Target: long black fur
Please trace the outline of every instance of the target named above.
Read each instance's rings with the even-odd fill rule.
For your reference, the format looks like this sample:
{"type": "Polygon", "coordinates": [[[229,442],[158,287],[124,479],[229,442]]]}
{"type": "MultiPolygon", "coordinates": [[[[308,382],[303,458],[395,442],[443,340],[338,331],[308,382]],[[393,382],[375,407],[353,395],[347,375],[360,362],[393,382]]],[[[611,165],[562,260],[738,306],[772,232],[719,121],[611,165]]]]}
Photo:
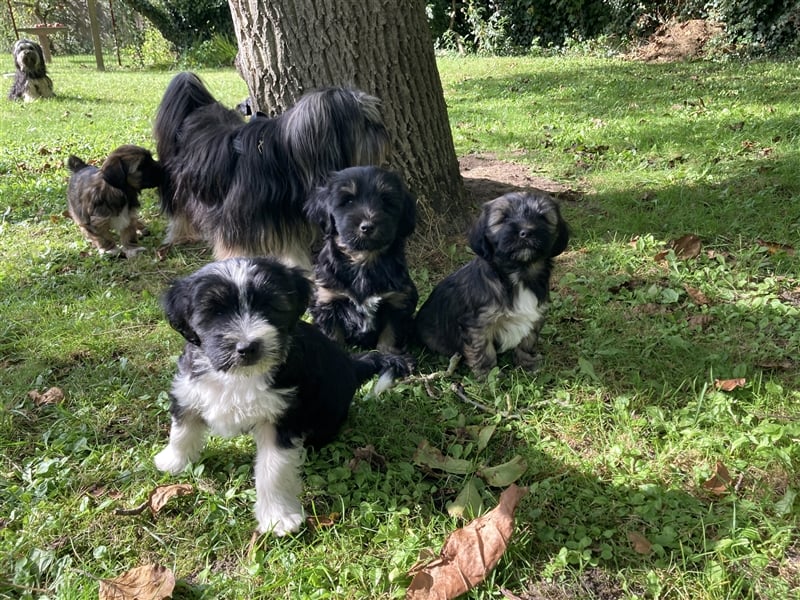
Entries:
{"type": "Polygon", "coordinates": [[[448,276],[436,286],[419,310],[415,320],[418,337],[429,349],[447,356],[459,354],[477,374],[484,374],[497,364],[497,354],[513,350],[515,364],[530,369],[536,369],[541,361],[536,349],[539,333],[546,315],[553,258],[565,250],[569,237],[568,226],[561,216],[558,204],[547,195],[536,193],[511,193],[487,202],[469,235],[469,245],[476,255],[473,260],[448,276]]]}
{"type": "Polygon", "coordinates": [[[417,289],[409,274],[405,253],[406,240],[414,231],[416,220],[416,201],[397,173],[376,167],[352,167],[334,174],[309,200],[306,210],[310,220],[320,225],[324,236],[323,245],[314,263],[316,288],[314,301],[310,309],[315,323],[327,336],[336,341],[389,352],[403,352],[413,332],[413,316],[418,299],[417,289]]]}
{"type": "Polygon", "coordinates": [[[49,98],[54,96],[52,79],[48,76],[43,52],[40,44],[28,39],[19,39],[14,45],[12,51],[15,67],[14,81],[8,96],[8,100],[21,100],[29,102],[39,98],[49,98]]]}
{"type": "Polygon", "coordinates": [[[275,255],[292,264],[311,268],[310,249],[316,232],[303,216],[303,206],[308,196],[330,172],[361,164],[381,164],[386,154],[388,135],[381,118],[377,99],[359,90],[341,87],[325,88],[308,93],[282,115],[270,119],[259,113],[246,122],[240,113],[217,102],[200,79],[194,73],[184,72],[174,77],[166,90],[156,116],[154,130],[159,158],[165,166],[167,178],[160,190],[162,208],[171,220],[167,244],[200,237],[212,245],[215,257],[275,255]]]}

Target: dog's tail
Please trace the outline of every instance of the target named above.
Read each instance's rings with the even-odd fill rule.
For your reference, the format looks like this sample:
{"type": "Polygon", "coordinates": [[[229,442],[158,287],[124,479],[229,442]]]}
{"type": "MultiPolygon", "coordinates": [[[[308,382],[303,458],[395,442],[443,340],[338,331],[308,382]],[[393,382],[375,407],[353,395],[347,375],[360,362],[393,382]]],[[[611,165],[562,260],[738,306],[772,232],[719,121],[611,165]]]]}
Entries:
{"type": "Polygon", "coordinates": [[[87,167],[87,163],[78,157],[74,155],[70,155],[67,159],[67,166],[70,171],[74,173],[87,167]]]}
{"type": "Polygon", "coordinates": [[[415,367],[414,359],[409,355],[393,354],[373,351],[350,356],[360,385],[375,375],[380,377],[373,388],[372,393],[376,396],[392,386],[396,379],[409,376],[415,367]]]}
{"type": "Polygon", "coordinates": [[[197,109],[217,102],[198,76],[190,72],[183,72],[176,75],[167,87],[157,112],[154,125],[154,134],[159,161],[164,165],[167,175],[159,189],[162,210],[169,215],[174,214],[173,198],[174,192],[169,175],[173,160],[177,155],[181,143],[180,136],[184,121],[197,109]]]}

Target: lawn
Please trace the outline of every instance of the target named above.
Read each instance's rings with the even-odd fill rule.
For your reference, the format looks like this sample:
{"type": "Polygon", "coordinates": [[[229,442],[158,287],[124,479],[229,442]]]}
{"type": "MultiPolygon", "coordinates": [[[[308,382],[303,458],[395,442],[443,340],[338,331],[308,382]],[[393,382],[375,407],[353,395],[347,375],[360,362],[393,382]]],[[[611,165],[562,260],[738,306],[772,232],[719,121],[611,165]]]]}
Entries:
{"type": "MultiPolygon", "coordinates": [[[[339,441],[307,457],[303,504],[318,525],[286,538],[253,537],[252,441],[211,439],[201,461],[174,478],[157,472],[152,462],[168,435],[167,393],[183,340],[164,321],[158,298],[171,279],[191,272],[211,258],[203,247],[183,247],[159,261],[154,252],[166,229],[152,190],[143,194],[143,215],[151,230],[145,255],[126,262],[96,255],[66,216],[67,154],[96,161],[124,142],[154,148],[150,125],[171,72],[96,71],[61,62],[51,69],[58,98],[32,104],[0,103],[0,526],[0,598],[96,599],[100,582],[150,562],[168,567],[178,579],[175,598],[403,598],[411,568],[471,517],[451,515],[455,500],[472,490],[475,514],[493,509],[501,492],[486,475],[487,468],[509,462],[525,467],[517,482],[529,489],[517,508],[515,532],[499,565],[467,597],[563,600],[577,598],[789,599],[800,593],[800,257],[800,73],[795,62],[645,64],[585,57],[441,58],[439,64],[457,152],[514,163],[527,174],[557,182],[570,192],[558,196],[573,235],[568,251],[556,259],[551,311],[542,334],[543,369],[532,375],[504,361],[482,381],[462,369],[447,375],[445,360],[417,350],[420,373],[377,398],[362,389],[339,441]],[[157,485],[187,483],[193,490],[157,511],[124,511],[142,505],[157,485]],[[416,451],[425,442],[465,468],[430,468],[416,451]]],[[[246,87],[234,71],[200,71],[215,96],[232,107],[247,95],[246,87]]],[[[442,274],[412,256],[412,269],[423,299],[442,274]]],[[[443,262],[454,267],[470,257],[463,241],[442,249],[443,262]]]]}

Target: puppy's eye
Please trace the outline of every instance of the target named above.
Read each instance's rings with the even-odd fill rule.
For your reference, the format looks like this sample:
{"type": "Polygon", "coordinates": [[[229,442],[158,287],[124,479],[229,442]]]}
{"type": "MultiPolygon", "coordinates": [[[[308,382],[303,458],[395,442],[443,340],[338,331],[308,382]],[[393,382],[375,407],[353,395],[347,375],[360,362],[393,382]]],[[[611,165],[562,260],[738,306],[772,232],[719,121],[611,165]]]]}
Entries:
{"type": "Polygon", "coordinates": [[[341,206],[345,206],[349,205],[353,203],[355,199],[354,195],[350,193],[344,193],[340,198],[340,204],[341,206]]]}

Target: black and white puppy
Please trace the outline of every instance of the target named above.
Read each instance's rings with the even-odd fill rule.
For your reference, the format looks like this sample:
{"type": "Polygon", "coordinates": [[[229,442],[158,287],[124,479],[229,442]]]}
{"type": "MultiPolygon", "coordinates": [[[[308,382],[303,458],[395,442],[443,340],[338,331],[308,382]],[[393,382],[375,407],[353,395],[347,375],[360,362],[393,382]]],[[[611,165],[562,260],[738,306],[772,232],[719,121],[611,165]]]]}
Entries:
{"type": "Polygon", "coordinates": [[[8,100],[22,100],[26,102],[30,102],[39,98],[49,98],[54,97],[53,84],[47,72],[43,51],[39,44],[29,39],[19,39],[14,45],[12,51],[15,67],[14,81],[8,96],[8,100]]]}
{"type": "Polygon", "coordinates": [[[310,311],[315,323],[328,337],[339,342],[389,352],[403,352],[413,331],[413,316],[418,298],[418,292],[409,274],[405,253],[405,241],[414,231],[416,220],[416,202],[398,173],[377,167],[353,167],[335,173],[307,202],[306,211],[310,221],[320,225],[324,236],[323,245],[314,264],[316,291],[310,311]]]}
{"type": "Polygon", "coordinates": [[[145,148],[133,145],[122,145],[110,153],[100,168],[88,164],[73,154],[68,157],[67,165],[71,172],[67,193],[69,213],[84,235],[102,253],[118,254],[120,250],[117,246],[112,231],[118,232],[120,244],[126,257],[133,257],[145,249],[137,245],[139,233],[144,227],[138,216],[139,196],[142,189],[158,187],[163,179],[163,171],[160,165],[145,148]]]}
{"type": "Polygon", "coordinates": [[[476,374],[484,375],[496,365],[499,353],[513,350],[515,364],[534,371],[542,358],[537,352],[538,335],[546,315],[553,258],[565,250],[569,237],[568,228],[555,201],[544,193],[508,193],[486,203],[469,236],[469,244],[476,255],[472,261],[447,277],[436,286],[417,314],[416,325],[418,337],[429,349],[447,356],[459,354],[476,374]]]}
{"type": "Polygon", "coordinates": [[[246,121],[239,111],[227,108],[218,102],[194,73],[184,72],[173,78],[166,90],[156,116],[154,128],[158,155],[167,173],[167,178],[159,190],[162,208],[170,220],[165,246],[199,238],[210,244],[217,260],[235,256],[277,256],[289,265],[312,269],[311,248],[317,232],[304,217],[303,208],[308,197],[330,172],[357,165],[381,164],[388,149],[388,134],[381,117],[379,99],[355,88],[331,87],[308,92],[283,114],[271,118],[259,112],[246,121]]]}
{"type": "Polygon", "coordinates": [[[312,285],[302,269],[289,267],[271,258],[233,258],[208,264],[191,275],[175,282],[164,295],[164,308],[170,324],[187,340],[171,390],[171,431],[168,445],[154,459],[158,469],[176,474],[200,455],[207,431],[228,437],[250,432],[256,441],[255,477],[256,499],[255,511],[259,532],[271,532],[279,536],[298,530],[304,518],[299,496],[302,486],[300,471],[304,458],[304,445],[320,446],[332,441],[345,421],[353,395],[362,383],[377,373],[381,375],[376,388],[410,372],[410,367],[402,357],[374,352],[350,356],[312,325],[299,320],[310,300],[312,285]]]}

